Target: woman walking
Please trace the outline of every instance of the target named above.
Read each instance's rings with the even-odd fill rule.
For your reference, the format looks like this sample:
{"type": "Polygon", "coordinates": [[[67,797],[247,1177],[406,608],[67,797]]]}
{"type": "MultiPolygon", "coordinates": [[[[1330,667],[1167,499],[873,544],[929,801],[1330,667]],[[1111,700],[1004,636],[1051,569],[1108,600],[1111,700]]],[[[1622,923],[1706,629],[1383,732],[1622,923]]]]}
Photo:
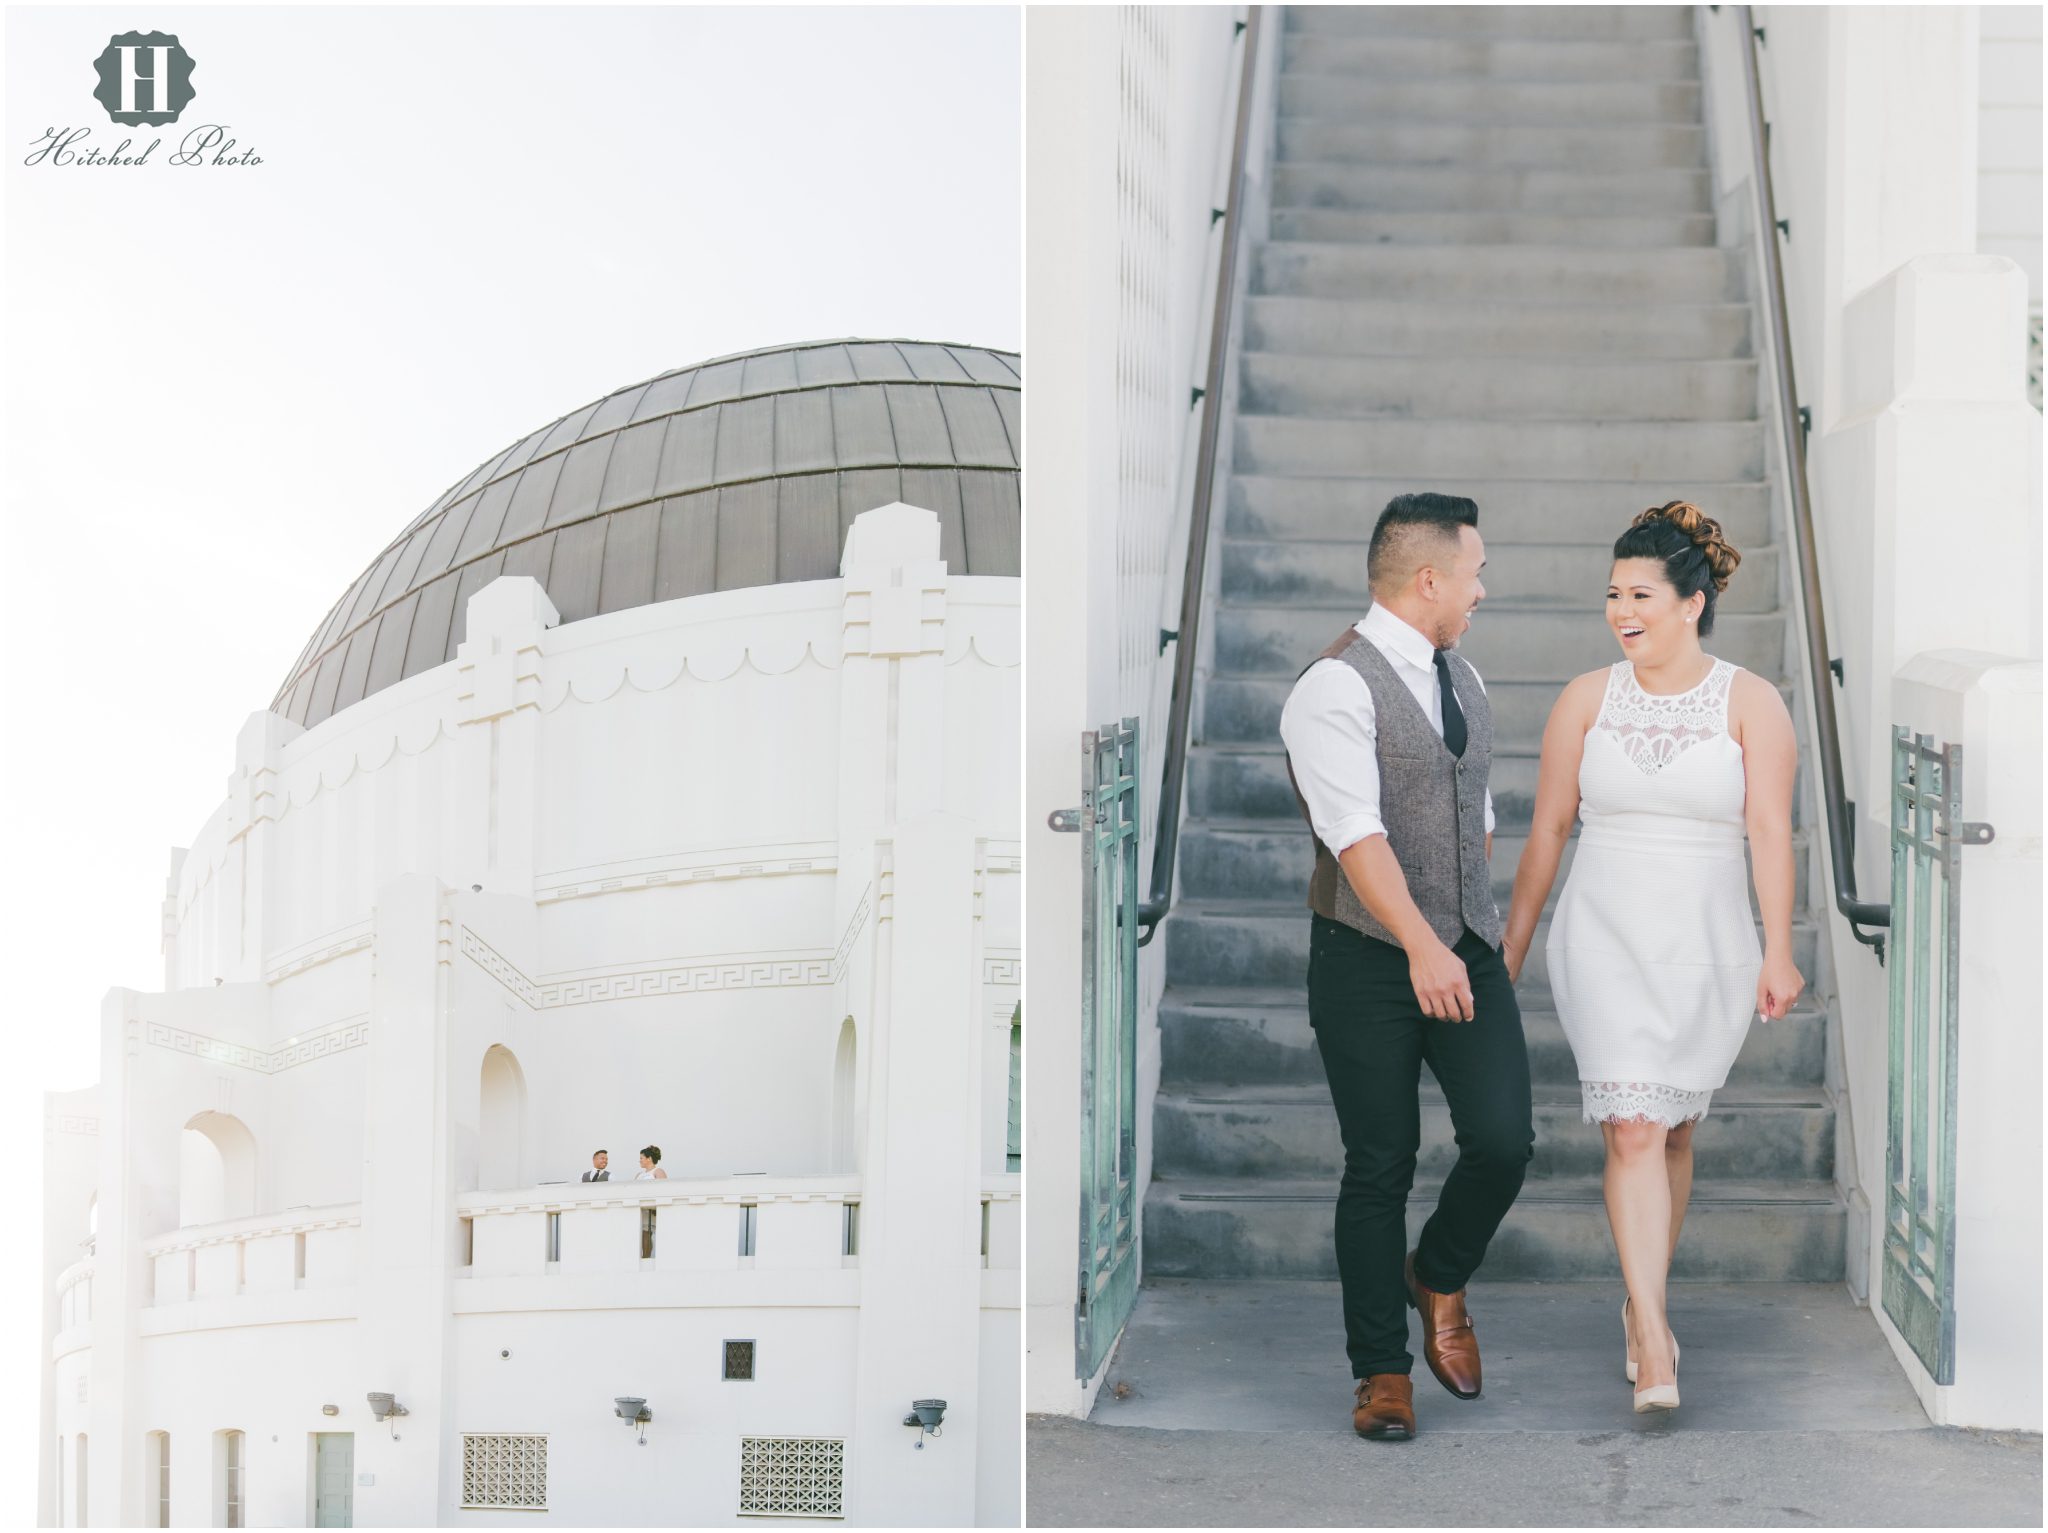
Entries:
{"type": "Polygon", "coordinates": [[[1509,974],[1518,978],[1576,818],[1582,824],[1577,851],[1545,947],[1557,1010],[1577,1062],[1585,1121],[1599,1124],[1605,1141],[1604,1195],[1624,1279],[1625,1369],[1637,1411],[1677,1408],[1679,1347],[1666,1319],[1665,1284],[1691,1189],[1693,1132],[1740,1051],[1751,1017],[1782,1018],[1805,986],[1791,954],[1794,874],[1790,819],[1797,749],[1790,717],[1774,685],[1704,651],[1718,596],[1741,560],[1716,523],[1688,501],[1645,510],[1615,544],[1605,616],[1624,658],[1570,682],[1552,712],[1544,733],[1533,827],[1516,875],[1503,944],[1509,974]],[[1765,937],[1760,951],[1744,876],[1745,835],[1765,937]]]}

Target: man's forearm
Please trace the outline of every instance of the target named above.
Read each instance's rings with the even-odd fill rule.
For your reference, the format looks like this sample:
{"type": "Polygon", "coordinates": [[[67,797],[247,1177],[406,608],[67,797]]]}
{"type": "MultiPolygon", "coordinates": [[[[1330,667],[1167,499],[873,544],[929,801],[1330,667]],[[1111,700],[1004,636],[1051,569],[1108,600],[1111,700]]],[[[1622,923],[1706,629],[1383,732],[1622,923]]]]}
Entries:
{"type": "Polygon", "coordinates": [[[1434,940],[1434,933],[1411,896],[1399,864],[1384,834],[1370,835],[1346,848],[1338,860],[1357,896],[1368,912],[1394,935],[1404,949],[1414,954],[1427,940],[1434,940]]]}

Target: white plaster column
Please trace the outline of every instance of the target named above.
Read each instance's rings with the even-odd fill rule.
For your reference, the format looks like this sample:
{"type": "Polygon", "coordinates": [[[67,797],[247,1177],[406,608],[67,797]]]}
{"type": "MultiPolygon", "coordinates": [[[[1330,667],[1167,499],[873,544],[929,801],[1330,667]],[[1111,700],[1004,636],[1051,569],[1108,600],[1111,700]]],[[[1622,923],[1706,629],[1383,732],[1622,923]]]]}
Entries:
{"type": "Polygon", "coordinates": [[[305,732],[301,726],[278,714],[266,711],[249,714],[237,736],[235,766],[227,781],[225,837],[232,850],[228,876],[234,880],[222,898],[219,931],[221,975],[232,983],[262,980],[275,823],[285,808],[280,773],[284,745],[305,732]]]}
{"type": "MultiPolygon", "coordinates": [[[[1960,850],[1959,1015],[1957,1051],[1955,1257],[1956,1359],[1953,1385],[1936,1387],[1888,1326],[1886,1330],[1936,1423],[1945,1425],[2040,1432],[2042,1425],[2043,1178],[2040,1100],[2043,1000],[2039,955],[2042,930],[2042,664],[1973,650],[1947,649],[1913,656],[1896,676],[1892,717],[1901,725],[1962,747],[1963,816],[1993,826],[1994,842],[1960,850]]],[[[1893,933],[1897,950],[1907,946],[1908,933],[1893,933]]]]}
{"type": "Polygon", "coordinates": [[[459,807],[458,863],[476,870],[470,880],[489,892],[532,897],[535,872],[538,713],[544,632],[559,622],[559,614],[538,582],[528,577],[499,577],[468,600],[464,639],[457,652],[456,708],[465,783],[474,785],[459,807]]]}
{"type": "Polygon", "coordinates": [[[139,1311],[151,1291],[142,1247],[145,1234],[145,1202],[135,1143],[151,1120],[138,1101],[136,1074],[141,1043],[136,991],[113,988],[102,1002],[97,1239],[93,1299],[93,1348],[89,1374],[88,1518],[93,1525],[135,1527],[154,1520],[154,1506],[144,1517],[145,1440],[140,1400],[139,1311]]]}
{"type": "Polygon", "coordinates": [[[855,1397],[856,1502],[863,1523],[900,1526],[951,1525],[976,1501],[981,1294],[978,1052],[982,1030],[976,1025],[981,953],[975,910],[976,843],[972,823],[954,816],[927,813],[897,825],[878,884],[877,973],[862,1213],[861,1290],[855,1397]],[[920,1397],[947,1400],[944,1435],[917,1449],[918,1431],[901,1423],[920,1397]]]}
{"type": "Polygon", "coordinates": [[[446,1018],[453,931],[439,882],[424,874],[397,879],[379,891],[373,917],[375,966],[367,1073],[356,1369],[345,1383],[355,1420],[369,1391],[391,1391],[411,1414],[356,1431],[355,1518],[360,1526],[438,1526],[451,1510],[440,1490],[443,1447],[454,1427],[448,1415],[451,1334],[449,1281],[457,1232],[448,1144],[450,1114],[446,1018]]]}
{"type": "Polygon", "coordinates": [[[1025,345],[1038,386],[1031,395],[1032,523],[1025,547],[1026,615],[1024,851],[1030,886],[1025,939],[1031,970],[1026,1003],[1024,1164],[1028,1168],[1025,1257],[1026,1409],[1084,1415],[1092,1394],[1074,1375],[1080,1163],[1080,838],[1050,831],[1046,814],[1081,802],[1081,733],[1104,721],[1093,715],[1100,699],[1116,697],[1116,426],[1114,358],[1102,338],[1116,334],[1116,186],[1113,166],[1101,150],[1118,139],[1118,15],[1113,8],[1050,7],[1031,13],[1024,42],[1034,98],[1050,108],[1034,116],[1032,149],[1026,169],[1026,246],[1034,284],[1025,345]]]}
{"type": "MultiPolygon", "coordinates": [[[[869,1122],[878,1099],[876,1003],[874,999],[878,901],[876,848],[900,816],[942,807],[947,583],[936,514],[898,502],[856,516],[843,549],[836,820],[839,856],[832,929],[857,932],[842,975],[842,990],[825,1047],[835,1047],[841,1018],[852,1015],[856,1031],[855,1123],[869,1122]]],[[[855,1136],[856,1167],[866,1167],[866,1137],[855,1136]]]]}

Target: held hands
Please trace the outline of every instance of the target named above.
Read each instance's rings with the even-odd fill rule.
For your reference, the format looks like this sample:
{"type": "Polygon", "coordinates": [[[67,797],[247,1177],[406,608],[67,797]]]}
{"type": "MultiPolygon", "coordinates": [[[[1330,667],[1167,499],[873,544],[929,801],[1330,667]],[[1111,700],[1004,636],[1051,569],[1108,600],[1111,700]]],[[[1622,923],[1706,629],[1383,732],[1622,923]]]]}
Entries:
{"type": "Polygon", "coordinates": [[[1803,992],[1805,980],[1789,957],[1781,953],[1772,952],[1766,954],[1758,982],[1757,1007],[1760,1016],[1766,1023],[1784,1017],[1803,992]]]}
{"type": "Polygon", "coordinates": [[[1474,1000],[1466,966],[1451,949],[1439,940],[1432,940],[1425,950],[1410,955],[1411,982],[1422,1011],[1433,1019],[1449,1021],[1469,1021],[1474,1019],[1474,1000]]]}

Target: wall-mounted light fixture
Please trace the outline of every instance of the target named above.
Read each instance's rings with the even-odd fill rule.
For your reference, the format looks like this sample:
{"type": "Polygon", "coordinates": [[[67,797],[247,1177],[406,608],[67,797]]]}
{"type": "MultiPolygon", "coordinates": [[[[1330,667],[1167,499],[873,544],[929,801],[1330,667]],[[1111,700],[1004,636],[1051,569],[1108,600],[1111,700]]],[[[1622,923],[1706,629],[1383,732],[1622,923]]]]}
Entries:
{"type": "Polygon", "coordinates": [[[395,1419],[410,1413],[390,1392],[369,1392],[366,1397],[374,1419],[379,1422],[391,1421],[391,1437],[393,1441],[400,1440],[395,1428],[395,1419]]]}
{"type": "Polygon", "coordinates": [[[647,1440],[645,1427],[653,1417],[644,1397],[615,1397],[615,1414],[631,1426],[637,1426],[639,1430],[639,1444],[644,1446],[647,1440]]]}
{"type": "Polygon", "coordinates": [[[904,1418],[903,1425],[918,1427],[920,1432],[915,1448],[921,1450],[926,1436],[937,1437],[941,1435],[941,1427],[948,1402],[942,1399],[924,1399],[913,1402],[912,1413],[904,1418]]]}
{"type": "Polygon", "coordinates": [[[332,1404],[324,1404],[321,1408],[322,1415],[328,1417],[335,1417],[339,1415],[339,1409],[338,1405],[332,1404]]]}

